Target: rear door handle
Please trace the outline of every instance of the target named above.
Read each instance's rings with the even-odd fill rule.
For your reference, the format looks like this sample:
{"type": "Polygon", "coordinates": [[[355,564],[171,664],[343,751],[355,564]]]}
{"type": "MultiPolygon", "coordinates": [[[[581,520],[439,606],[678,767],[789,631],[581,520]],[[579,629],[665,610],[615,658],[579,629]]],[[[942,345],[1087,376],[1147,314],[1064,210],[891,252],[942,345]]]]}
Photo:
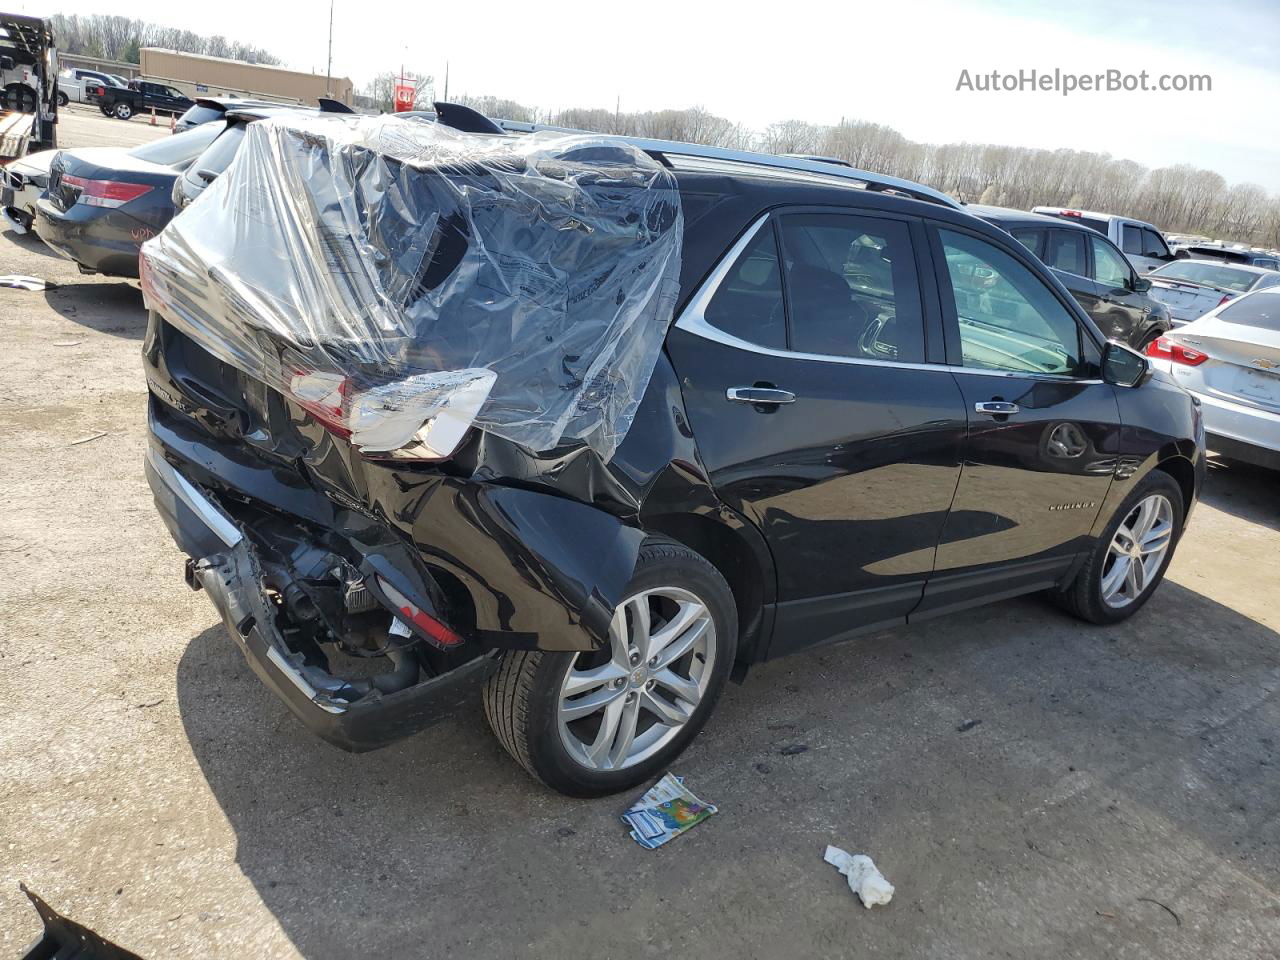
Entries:
{"type": "Polygon", "coordinates": [[[726,398],[731,401],[753,404],[786,404],[793,403],[796,399],[796,395],[789,391],[777,388],[755,387],[731,387],[726,390],[726,398]]]}
{"type": "Polygon", "coordinates": [[[1017,404],[1011,402],[1001,401],[976,402],[974,408],[977,413],[993,416],[1005,416],[1015,414],[1019,412],[1019,408],[1017,404]]]}

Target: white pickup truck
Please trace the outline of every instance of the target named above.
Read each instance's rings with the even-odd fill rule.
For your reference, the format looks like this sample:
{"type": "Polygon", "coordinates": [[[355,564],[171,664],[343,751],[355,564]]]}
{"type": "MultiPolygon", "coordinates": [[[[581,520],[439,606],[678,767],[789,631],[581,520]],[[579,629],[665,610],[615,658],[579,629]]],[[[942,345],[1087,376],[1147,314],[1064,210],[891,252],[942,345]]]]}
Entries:
{"type": "Polygon", "coordinates": [[[1057,207],[1035,206],[1031,212],[1070,220],[1095,230],[1107,237],[1122,251],[1138,273],[1143,274],[1177,259],[1162,233],[1152,224],[1123,216],[1057,207]]]}

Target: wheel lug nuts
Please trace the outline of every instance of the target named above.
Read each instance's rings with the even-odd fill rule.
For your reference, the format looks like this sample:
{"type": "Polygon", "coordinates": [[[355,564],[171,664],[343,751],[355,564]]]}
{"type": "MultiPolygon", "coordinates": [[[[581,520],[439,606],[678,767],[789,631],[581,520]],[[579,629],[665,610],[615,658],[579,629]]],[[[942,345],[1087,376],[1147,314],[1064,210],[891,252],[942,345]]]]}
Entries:
{"type": "Polygon", "coordinates": [[[657,666],[658,660],[657,656],[653,656],[648,662],[648,666],[651,668],[655,668],[657,666]]]}
{"type": "Polygon", "coordinates": [[[624,678],[618,678],[613,682],[614,688],[620,688],[624,686],[625,682],[624,678]]]}
{"type": "Polygon", "coordinates": [[[629,659],[630,663],[634,666],[639,664],[641,658],[638,652],[631,652],[629,659]]]}
{"type": "Polygon", "coordinates": [[[656,686],[656,680],[651,679],[646,682],[645,686],[646,690],[653,690],[656,686]]]}

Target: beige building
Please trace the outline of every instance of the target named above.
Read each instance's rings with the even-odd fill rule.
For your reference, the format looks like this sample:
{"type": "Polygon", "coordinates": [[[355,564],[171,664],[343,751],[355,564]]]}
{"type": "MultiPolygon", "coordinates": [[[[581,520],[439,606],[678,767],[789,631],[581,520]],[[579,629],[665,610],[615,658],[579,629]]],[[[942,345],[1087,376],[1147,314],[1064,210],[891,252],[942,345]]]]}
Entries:
{"type": "Polygon", "coordinates": [[[144,78],[171,84],[189,96],[247,95],[269,99],[313,104],[324,95],[351,105],[354,91],[352,81],[346,77],[332,77],[227,59],[148,47],[140,50],[140,73],[144,78]]]}

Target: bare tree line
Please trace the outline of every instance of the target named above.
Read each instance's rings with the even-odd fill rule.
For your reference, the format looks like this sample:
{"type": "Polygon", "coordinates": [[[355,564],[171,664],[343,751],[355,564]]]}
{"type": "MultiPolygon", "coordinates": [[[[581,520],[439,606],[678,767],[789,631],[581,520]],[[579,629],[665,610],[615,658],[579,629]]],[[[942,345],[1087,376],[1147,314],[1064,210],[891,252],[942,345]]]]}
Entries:
{"type": "Polygon", "coordinates": [[[1251,182],[1230,185],[1216,172],[1183,164],[1153,169],[1108,154],[1064,148],[1053,150],[974,143],[929,144],[913,141],[886,125],[848,119],[829,126],[788,119],[757,132],[700,108],[638,112],[575,108],[547,112],[501,98],[464,96],[456,99],[491,116],[549,124],[613,134],[676,140],[775,153],[800,153],[841,159],[856,167],[928,184],[961,200],[1027,209],[1036,205],[1067,206],[1122,214],[1151,222],[1167,232],[1200,234],[1214,238],[1280,247],[1280,197],[1251,182]]]}
{"type": "Polygon", "coordinates": [[[58,49],[65,53],[138,64],[142,47],[157,47],[210,56],[222,57],[269,65],[280,65],[283,61],[263,49],[218,35],[210,36],[180,29],[161,26],[137,19],[108,15],[68,15],[56,14],[50,17],[58,49]]]}

